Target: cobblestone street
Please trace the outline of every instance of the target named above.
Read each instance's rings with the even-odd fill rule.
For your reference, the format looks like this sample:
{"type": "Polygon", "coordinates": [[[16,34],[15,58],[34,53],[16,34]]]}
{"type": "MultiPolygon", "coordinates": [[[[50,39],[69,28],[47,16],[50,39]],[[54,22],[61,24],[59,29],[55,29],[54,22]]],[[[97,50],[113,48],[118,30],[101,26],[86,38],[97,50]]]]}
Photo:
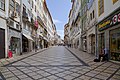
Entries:
{"type": "Polygon", "coordinates": [[[93,62],[94,58],[95,59],[94,55],[90,54],[80,51],[76,50],[76,49],[59,46],[55,46],[45,49],[41,50],[35,53],[30,53],[20,56],[15,57],[10,59],[4,59],[0,60],[0,76],[1,74],[0,80],[5,80],[3,79],[10,80],[119,80],[120,78],[120,64],[116,64],[112,62],[93,62]]]}

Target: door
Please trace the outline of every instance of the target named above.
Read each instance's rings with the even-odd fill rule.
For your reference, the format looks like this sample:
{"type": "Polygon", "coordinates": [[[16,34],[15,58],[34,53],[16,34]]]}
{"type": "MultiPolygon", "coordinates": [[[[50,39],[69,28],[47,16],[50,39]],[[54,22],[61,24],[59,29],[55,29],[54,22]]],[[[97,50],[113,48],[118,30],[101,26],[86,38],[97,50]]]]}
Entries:
{"type": "Polygon", "coordinates": [[[105,47],[105,38],[104,33],[100,33],[102,34],[99,34],[99,54],[103,54],[103,51],[105,47]]]}
{"type": "Polygon", "coordinates": [[[1,29],[0,30],[0,59],[5,58],[5,30],[1,29]]]}

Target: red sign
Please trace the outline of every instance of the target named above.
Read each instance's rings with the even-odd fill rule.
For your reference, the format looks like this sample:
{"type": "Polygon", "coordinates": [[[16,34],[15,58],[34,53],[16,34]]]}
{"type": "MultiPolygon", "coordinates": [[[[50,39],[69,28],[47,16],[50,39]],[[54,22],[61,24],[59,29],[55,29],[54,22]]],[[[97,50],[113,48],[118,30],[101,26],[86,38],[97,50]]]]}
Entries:
{"type": "Polygon", "coordinates": [[[120,22],[120,13],[116,15],[114,15],[112,20],[113,24],[117,24],[115,23],[120,22]]]}
{"type": "Polygon", "coordinates": [[[36,19],[35,23],[35,27],[38,28],[38,21],[36,19]]]}
{"type": "Polygon", "coordinates": [[[116,24],[120,23],[120,12],[118,13],[114,14],[116,15],[111,16],[100,23],[99,22],[98,27],[100,31],[110,27],[116,24]]]}
{"type": "Polygon", "coordinates": [[[118,15],[118,22],[120,22],[120,12],[118,15]]]}

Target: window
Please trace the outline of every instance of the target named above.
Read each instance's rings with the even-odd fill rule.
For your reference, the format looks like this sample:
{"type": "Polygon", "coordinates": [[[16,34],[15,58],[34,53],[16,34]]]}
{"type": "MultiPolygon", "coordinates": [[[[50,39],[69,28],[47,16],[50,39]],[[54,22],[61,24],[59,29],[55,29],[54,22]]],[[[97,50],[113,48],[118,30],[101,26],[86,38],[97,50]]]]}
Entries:
{"type": "Polygon", "coordinates": [[[92,21],[92,13],[90,13],[90,18],[92,21]]]}
{"type": "Polygon", "coordinates": [[[26,7],[23,3],[23,12],[26,12],[26,7]]]}
{"type": "Polygon", "coordinates": [[[16,29],[20,30],[20,27],[17,23],[16,25],[16,29]]]}
{"type": "Polygon", "coordinates": [[[20,14],[20,5],[16,2],[15,6],[16,4],[16,11],[18,14],[19,16],[20,14]]]}
{"type": "Polygon", "coordinates": [[[111,59],[113,60],[120,61],[120,28],[116,28],[118,29],[111,30],[110,33],[110,51],[111,59]]]}
{"type": "Polygon", "coordinates": [[[92,14],[93,16],[93,20],[94,18],[94,9],[92,14]]]}
{"type": "Polygon", "coordinates": [[[10,27],[14,27],[14,22],[10,20],[10,27]]]}
{"type": "Polygon", "coordinates": [[[114,4],[119,0],[112,0],[113,4],[114,4]]]}
{"type": "Polygon", "coordinates": [[[100,34],[99,35],[99,41],[98,39],[99,43],[99,53],[103,53],[103,49],[105,48],[105,36],[104,35],[106,34],[102,33],[100,34]]]}
{"type": "Polygon", "coordinates": [[[36,11],[36,5],[35,7],[35,13],[36,11]]]}
{"type": "Polygon", "coordinates": [[[5,11],[5,0],[0,0],[0,9],[5,11]]]}
{"type": "Polygon", "coordinates": [[[32,0],[32,9],[34,6],[34,2],[32,0]]]}
{"type": "Polygon", "coordinates": [[[104,11],[104,0],[98,0],[98,15],[100,16],[104,11]]]}
{"type": "Polygon", "coordinates": [[[23,23],[23,29],[26,29],[26,23],[23,23]]]}
{"type": "Polygon", "coordinates": [[[30,26],[28,26],[28,31],[30,31],[30,26]]]}
{"type": "Polygon", "coordinates": [[[28,14],[31,18],[32,17],[32,13],[28,8],[28,14]]]}
{"type": "Polygon", "coordinates": [[[30,4],[30,0],[28,0],[29,5],[30,4]]]}
{"type": "Polygon", "coordinates": [[[14,11],[15,5],[15,4],[14,0],[10,0],[10,10],[13,11],[14,11]]]}

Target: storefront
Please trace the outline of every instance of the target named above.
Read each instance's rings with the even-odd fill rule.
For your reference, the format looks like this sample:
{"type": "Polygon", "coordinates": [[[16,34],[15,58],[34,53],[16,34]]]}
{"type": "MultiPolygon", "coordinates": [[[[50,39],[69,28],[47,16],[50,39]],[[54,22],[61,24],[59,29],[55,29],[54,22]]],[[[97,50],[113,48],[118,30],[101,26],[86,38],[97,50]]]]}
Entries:
{"type": "Polygon", "coordinates": [[[8,43],[6,43],[8,39],[7,38],[7,29],[6,25],[7,27],[6,23],[6,19],[5,19],[1,17],[0,18],[0,59],[7,57],[7,54],[8,50],[7,52],[8,45],[7,47],[8,43]]]}
{"type": "Polygon", "coordinates": [[[91,27],[89,30],[88,28],[87,35],[87,51],[88,53],[95,54],[95,26],[91,27]]]}
{"type": "Polygon", "coordinates": [[[39,36],[38,47],[38,49],[42,49],[43,48],[42,44],[42,40],[43,38],[40,34],[39,36]]]}
{"type": "Polygon", "coordinates": [[[44,37],[44,48],[47,48],[48,46],[48,42],[47,38],[44,37]]]}
{"type": "Polygon", "coordinates": [[[0,55],[0,59],[5,58],[5,30],[1,28],[0,29],[0,38],[1,36],[0,41],[1,47],[0,48],[0,52],[1,50],[0,55]]]}
{"type": "MultiPolygon", "coordinates": [[[[110,47],[111,59],[114,60],[120,61],[120,28],[116,28],[118,29],[115,29],[111,31],[110,32],[110,47]]],[[[120,26],[119,25],[119,27],[120,27],[120,26]]]]}
{"type": "Polygon", "coordinates": [[[31,52],[33,49],[34,44],[33,43],[34,41],[31,36],[24,33],[23,32],[22,39],[22,52],[31,52]]]}
{"type": "Polygon", "coordinates": [[[87,37],[87,52],[90,53],[94,54],[95,52],[95,34],[91,33],[93,34],[89,34],[87,37]]]}
{"type": "Polygon", "coordinates": [[[108,53],[109,55],[109,59],[117,61],[120,61],[120,8],[116,10],[110,15],[99,23],[98,24],[98,49],[99,47],[98,51],[99,53],[103,53],[105,48],[107,48],[108,53]]]}
{"type": "Polygon", "coordinates": [[[86,35],[82,37],[82,44],[81,47],[82,45],[82,50],[86,52],[87,50],[87,42],[86,35]]]}
{"type": "Polygon", "coordinates": [[[13,28],[9,28],[9,34],[8,32],[9,38],[8,37],[9,43],[9,49],[12,51],[13,55],[13,56],[18,55],[20,55],[21,50],[21,46],[20,43],[21,45],[20,41],[21,35],[20,31],[12,29],[13,28]]]}

